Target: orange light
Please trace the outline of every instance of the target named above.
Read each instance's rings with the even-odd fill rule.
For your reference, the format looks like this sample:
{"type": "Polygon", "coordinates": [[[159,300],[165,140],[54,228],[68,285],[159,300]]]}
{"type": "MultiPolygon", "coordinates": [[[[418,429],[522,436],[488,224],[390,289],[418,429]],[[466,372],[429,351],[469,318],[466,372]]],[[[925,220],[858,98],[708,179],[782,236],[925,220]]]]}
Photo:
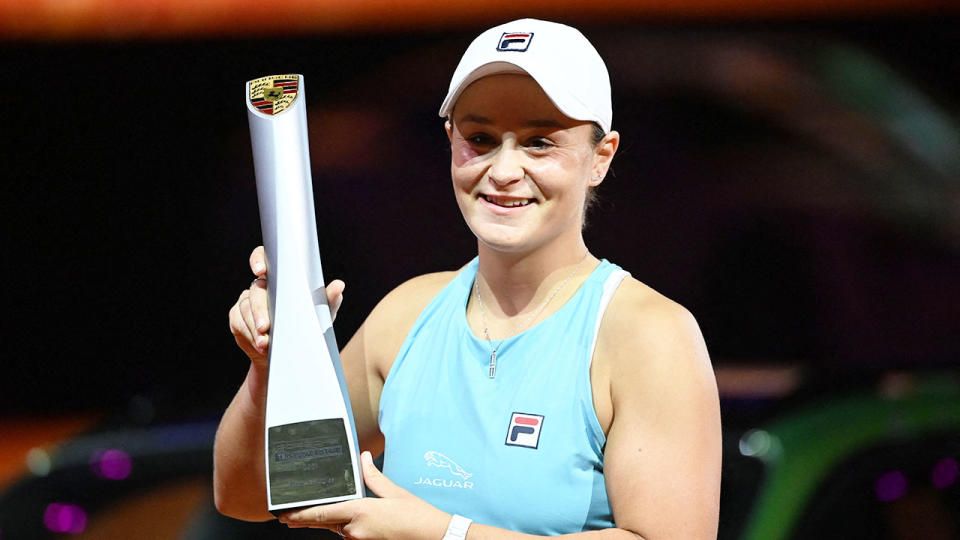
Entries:
{"type": "Polygon", "coordinates": [[[535,13],[538,17],[585,22],[622,22],[624,17],[718,19],[745,18],[836,17],[901,14],[935,14],[952,6],[949,0],[836,0],[828,1],[790,0],[687,0],[680,2],[664,2],[657,0],[608,0],[604,2],[586,2],[582,0],[554,0],[530,3],[501,0],[489,0],[480,14],[474,1],[452,0],[439,4],[432,0],[292,0],[270,5],[251,0],[31,0],[0,0],[0,37],[11,39],[130,39],[266,35],[273,36],[327,33],[443,29],[501,22],[535,13]]]}

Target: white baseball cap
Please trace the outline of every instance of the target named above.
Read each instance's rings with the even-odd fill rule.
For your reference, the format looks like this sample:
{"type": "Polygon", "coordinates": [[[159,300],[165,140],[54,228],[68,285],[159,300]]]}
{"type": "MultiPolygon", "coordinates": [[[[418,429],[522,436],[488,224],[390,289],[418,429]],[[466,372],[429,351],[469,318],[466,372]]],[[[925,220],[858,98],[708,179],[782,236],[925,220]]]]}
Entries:
{"type": "Polygon", "coordinates": [[[534,79],[561,112],[572,119],[597,122],[606,133],[610,131],[612,119],[611,92],[608,72],[602,59],[596,50],[580,31],[567,25],[534,19],[520,19],[491,28],[479,35],[467,49],[453,75],[447,95],[438,111],[441,117],[449,116],[460,94],[473,82],[485,76],[501,73],[526,73],[534,79]]]}

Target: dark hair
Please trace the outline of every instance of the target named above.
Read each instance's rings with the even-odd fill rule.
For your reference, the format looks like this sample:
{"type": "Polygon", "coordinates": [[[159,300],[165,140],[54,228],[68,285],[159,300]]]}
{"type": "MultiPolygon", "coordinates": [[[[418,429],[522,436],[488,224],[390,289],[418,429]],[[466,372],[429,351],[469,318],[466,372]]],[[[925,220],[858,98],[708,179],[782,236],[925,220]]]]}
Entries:
{"type": "Polygon", "coordinates": [[[593,130],[591,143],[595,148],[602,141],[606,134],[602,127],[596,122],[592,122],[593,130]]]}
{"type": "MultiPolygon", "coordinates": [[[[594,206],[598,199],[596,192],[597,186],[592,186],[587,188],[584,204],[582,222],[582,228],[586,229],[589,210],[594,206]]],[[[592,133],[591,142],[592,146],[596,148],[607,134],[598,123],[592,122],[593,129],[592,133]]]]}

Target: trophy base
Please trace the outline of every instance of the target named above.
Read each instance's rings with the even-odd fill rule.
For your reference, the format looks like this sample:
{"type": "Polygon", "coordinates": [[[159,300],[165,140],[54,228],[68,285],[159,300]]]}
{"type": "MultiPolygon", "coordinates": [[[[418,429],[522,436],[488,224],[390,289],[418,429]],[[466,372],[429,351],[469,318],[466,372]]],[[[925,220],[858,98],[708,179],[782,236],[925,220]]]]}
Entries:
{"type": "Polygon", "coordinates": [[[270,505],[272,513],[286,512],[295,508],[324,504],[325,499],[342,500],[346,497],[359,495],[354,479],[354,458],[351,454],[344,418],[305,421],[269,427],[267,431],[267,473],[269,485],[270,505]],[[283,504],[283,509],[274,508],[283,504]]]}

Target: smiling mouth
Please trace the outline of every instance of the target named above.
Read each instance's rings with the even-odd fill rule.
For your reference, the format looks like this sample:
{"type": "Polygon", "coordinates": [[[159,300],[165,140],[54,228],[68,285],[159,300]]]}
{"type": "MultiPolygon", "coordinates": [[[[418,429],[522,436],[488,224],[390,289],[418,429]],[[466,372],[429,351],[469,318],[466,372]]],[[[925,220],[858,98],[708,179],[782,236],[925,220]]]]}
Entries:
{"type": "Polygon", "coordinates": [[[502,207],[509,208],[526,206],[536,201],[531,198],[525,199],[509,198],[490,196],[491,195],[480,194],[481,198],[490,203],[502,207]]]}

